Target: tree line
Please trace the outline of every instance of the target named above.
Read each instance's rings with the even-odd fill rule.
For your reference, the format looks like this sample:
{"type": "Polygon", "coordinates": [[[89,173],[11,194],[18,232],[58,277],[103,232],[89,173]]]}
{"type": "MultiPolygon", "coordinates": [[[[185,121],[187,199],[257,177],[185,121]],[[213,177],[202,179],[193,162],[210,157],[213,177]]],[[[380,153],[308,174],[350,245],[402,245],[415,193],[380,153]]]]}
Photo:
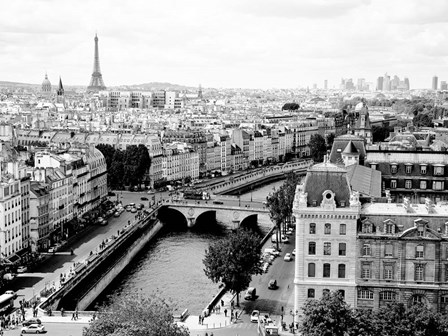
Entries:
{"type": "Polygon", "coordinates": [[[100,144],[95,147],[104,155],[107,166],[108,174],[108,188],[114,190],[123,190],[127,186],[136,186],[149,183],[149,169],[151,165],[151,160],[146,146],[141,144],[127,146],[125,150],[117,149],[110,145],[106,144],[100,144]]]}

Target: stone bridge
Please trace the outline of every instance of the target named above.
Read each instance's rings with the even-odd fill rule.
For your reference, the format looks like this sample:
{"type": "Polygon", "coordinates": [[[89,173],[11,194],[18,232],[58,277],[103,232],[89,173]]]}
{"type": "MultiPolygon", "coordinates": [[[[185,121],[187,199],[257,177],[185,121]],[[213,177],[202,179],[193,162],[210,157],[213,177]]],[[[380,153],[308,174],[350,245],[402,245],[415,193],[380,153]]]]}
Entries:
{"type": "Polygon", "coordinates": [[[216,220],[224,224],[231,229],[235,229],[241,226],[248,226],[254,223],[264,227],[271,227],[272,225],[270,218],[269,210],[260,206],[261,203],[253,203],[254,206],[248,205],[244,207],[221,204],[207,204],[203,203],[199,204],[191,203],[179,203],[172,202],[164,204],[165,208],[174,211],[181,213],[184,217],[187,223],[188,227],[193,227],[199,220],[200,222],[202,216],[213,215],[216,220]]]}

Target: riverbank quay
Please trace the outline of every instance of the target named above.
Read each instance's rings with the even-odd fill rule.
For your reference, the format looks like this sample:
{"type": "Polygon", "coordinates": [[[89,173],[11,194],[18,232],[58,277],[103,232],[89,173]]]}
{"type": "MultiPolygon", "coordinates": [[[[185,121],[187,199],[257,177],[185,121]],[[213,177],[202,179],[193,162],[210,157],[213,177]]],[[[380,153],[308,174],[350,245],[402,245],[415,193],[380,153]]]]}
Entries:
{"type": "Polygon", "coordinates": [[[142,213],[133,221],[129,221],[127,225],[121,230],[119,230],[109,238],[100,243],[99,246],[81,261],[73,265],[69,273],[64,276],[59,288],[40,303],[39,308],[42,312],[46,312],[50,309],[57,312],[61,308],[73,311],[76,307],[80,310],[84,310],[125,267],[129,262],[140,250],[160,229],[162,225],[156,218],[159,207],[142,213]]]}

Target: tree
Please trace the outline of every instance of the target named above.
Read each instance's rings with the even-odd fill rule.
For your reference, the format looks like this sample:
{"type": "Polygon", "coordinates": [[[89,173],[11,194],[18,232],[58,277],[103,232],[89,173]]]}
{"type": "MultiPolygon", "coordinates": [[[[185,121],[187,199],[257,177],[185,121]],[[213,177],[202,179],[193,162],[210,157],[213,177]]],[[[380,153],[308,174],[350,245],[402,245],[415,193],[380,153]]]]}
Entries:
{"type": "Polygon", "coordinates": [[[222,283],[231,291],[237,294],[237,305],[239,305],[239,293],[248,287],[253,275],[262,274],[261,253],[261,247],[259,243],[259,237],[250,231],[245,229],[239,229],[224,238],[212,243],[205,252],[203,263],[205,267],[204,271],[207,277],[215,283],[222,283]]]}
{"type": "Polygon", "coordinates": [[[326,146],[325,139],[319,134],[312,134],[310,140],[309,145],[312,159],[316,162],[322,162],[323,158],[326,153],[326,146]]]}
{"type": "Polygon", "coordinates": [[[299,329],[304,336],[344,336],[349,331],[353,324],[352,312],[350,308],[343,298],[341,293],[337,292],[332,292],[322,296],[321,300],[308,300],[304,305],[303,310],[304,318],[299,329]]]}
{"type": "Polygon", "coordinates": [[[326,137],[326,142],[327,150],[331,150],[332,148],[335,137],[335,133],[329,133],[326,137]]]}
{"type": "Polygon", "coordinates": [[[370,309],[355,309],[352,314],[354,322],[348,332],[349,336],[374,336],[379,335],[377,327],[376,315],[375,312],[370,309]]]}
{"type": "Polygon", "coordinates": [[[429,113],[418,113],[413,119],[413,125],[417,127],[433,127],[433,122],[432,118],[429,113]]]}
{"type": "Polygon", "coordinates": [[[114,157],[116,151],[119,151],[119,149],[117,150],[112,146],[108,144],[100,144],[95,147],[103,154],[103,155],[105,159],[106,163],[108,169],[110,169],[111,165],[113,161],[113,157],[114,157]]]}
{"type": "Polygon", "coordinates": [[[285,103],[282,108],[282,110],[298,110],[300,107],[300,105],[296,103],[285,103]]]}
{"type": "Polygon", "coordinates": [[[161,335],[166,336],[186,336],[190,335],[188,329],[178,325],[174,322],[173,313],[167,302],[156,293],[148,297],[142,297],[138,295],[126,295],[116,296],[110,305],[101,308],[98,314],[98,318],[91,322],[89,327],[84,328],[83,336],[157,336],[161,335]]]}

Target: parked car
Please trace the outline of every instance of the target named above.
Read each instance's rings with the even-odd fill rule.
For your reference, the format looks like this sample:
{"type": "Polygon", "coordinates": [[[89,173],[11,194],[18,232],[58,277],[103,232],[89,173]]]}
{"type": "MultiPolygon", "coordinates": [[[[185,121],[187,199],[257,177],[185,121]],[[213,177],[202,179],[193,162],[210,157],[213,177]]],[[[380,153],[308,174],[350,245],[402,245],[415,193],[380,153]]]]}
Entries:
{"type": "Polygon", "coordinates": [[[269,282],[268,288],[271,289],[276,289],[278,288],[277,281],[275,279],[271,279],[269,282]]]}
{"type": "Polygon", "coordinates": [[[114,217],[119,217],[121,213],[122,212],[117,211],[114,213],[114,217]]]}
{"type": "Polygon", "coordinates": [[[146,197],[141,197],[140,199],[143,201],[148,201],[148,198],[146,197]]]}
{"type": "Polygon", "coordinates": [[[214,201],[211,203],[219,205],[224,204],[222,201],[214,201]]]}
{"type": "Polygon", "coordinates": [[[136,213],[137,211],[137,210],[134,206],[131,210],[131,213],[136,213]]]}
{"type": "Polygon", "coordinates": [[[250,317],[250,321],[253,322],[257,323],[259,318],[260,312],[257,310],[253,310],[250,317]]]}
{"type": "Polygon", "coordinates": [[[39,319],[30,319],[25,321],[21,324],[24,326],[29,326],[33,324],[39,325],[41,324],[41,320],[39,319]]]}
{"type": "Polygon", "coordinates": [[[17,273],[24,273],[28,271],[27,267],[25,266],[19,266],[17,269],[17,273]]]}
{"type": "Polygon", "coordinates": [[[44,333],[45,331],[45,329],[43,325],[39,324],[33,324],[26,326],[22,327],[21,332],[22,334],[29,333],[33,333],[37,334],[44,333]]]}
{"type": "Polygon", "coordinates": [[[295,256],[296,254],[296,250],[295,248],[292,252],[292,255],[295,256]]]}
{"type": "Polygon", "coordinates": [[[11,290],[7,290],[6,292],[5,290],[5,294],[13,295],[15,300],[16,297],[17,299],[17,293],[11,290]]]}
{"type": "Polygon", "coordinates": [[[291,254],[290,253],[286,253],[284,257],[284,261],[291,261],[292,259],[291,254]]]}

